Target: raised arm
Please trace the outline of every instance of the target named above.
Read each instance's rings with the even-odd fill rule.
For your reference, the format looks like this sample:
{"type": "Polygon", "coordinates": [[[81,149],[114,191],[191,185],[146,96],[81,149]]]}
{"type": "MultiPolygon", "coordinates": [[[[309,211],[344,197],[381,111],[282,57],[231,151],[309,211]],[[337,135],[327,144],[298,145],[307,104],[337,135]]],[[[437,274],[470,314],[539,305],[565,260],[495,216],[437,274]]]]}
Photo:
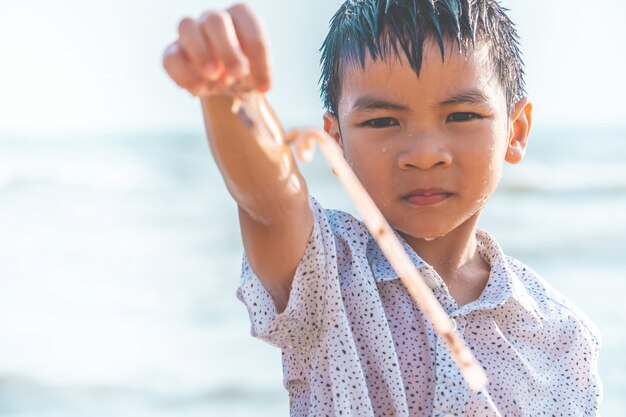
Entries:
{"type": "Polygon", "coordinates": [[[272,297],[279,313],[286,307],[294,273],[303,254],[312,229],[313,217],[308,201],[308,188],[290,152],[285,149],[277,158],[268,156],[259,141],[270,138],[279,142],[284,135],[263,95],[270,87],[270,76],[267,38],[262,23],[256,14],[246,5],[237,5],[223,11],[208,11],[198,19],[185,18],[179,24],[179,39],[166,49],[163,59],[164,68],[178,85],[201,99],[207,135],[211,149],[229,191],[238,204],[242,238],[251,266],[272,297]],[[245,101],[244,105],[263,115],[264,125],[250,130],[232,110],[234,102],[239,99],[245,101]],[[233,94],[245,84],[252,86],[252,91],[245,94],[233,94]]]}

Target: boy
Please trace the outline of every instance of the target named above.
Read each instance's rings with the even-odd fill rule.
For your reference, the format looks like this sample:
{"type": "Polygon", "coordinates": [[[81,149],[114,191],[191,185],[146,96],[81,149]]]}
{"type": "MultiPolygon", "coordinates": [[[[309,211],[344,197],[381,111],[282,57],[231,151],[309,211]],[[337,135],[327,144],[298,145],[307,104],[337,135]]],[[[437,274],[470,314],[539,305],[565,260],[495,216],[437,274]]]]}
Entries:
{"type": "MultiPolygon", "coordinates": [[[[521,58],[513,25],[495,0],[398,0],[349,0],[337,11],[322,49],[322,93],[327,109],[323,127],[342,147],[348,161],[383,213],[451,319],[488,374],[497,411],[482,396],[469,391],[443,343],[435,337],[431,324],[414,304],[362,223],[347,213],[322,209],[308,194],[307,187],[289,152],[277,161],[266,157],[254,137],[231,111],[234,98],[227,93],[245,79],[263,93],[270,87],[266,37],[258,17],[243,4],[180,22],[179,39],[165,51],[164,67],[180,86],[201,97],[210,145],[230,192],[237,202],[246,257],[238,297],[248,306],[254,335],[283,349],[284,383],[291,396],[291,416],[494,416],[596,416],[601,390],[597,369],[599,335],[591,323],[528,267],[504,254],[491,236],[476,228],[479,215],[498,183],[504,162],[515,163],[522,161],[532,120],[532,104],[525,96],[521,58]]],[[[271,115],[264,102],[254,101],[255,93],[241,97],[271,115]]]]}

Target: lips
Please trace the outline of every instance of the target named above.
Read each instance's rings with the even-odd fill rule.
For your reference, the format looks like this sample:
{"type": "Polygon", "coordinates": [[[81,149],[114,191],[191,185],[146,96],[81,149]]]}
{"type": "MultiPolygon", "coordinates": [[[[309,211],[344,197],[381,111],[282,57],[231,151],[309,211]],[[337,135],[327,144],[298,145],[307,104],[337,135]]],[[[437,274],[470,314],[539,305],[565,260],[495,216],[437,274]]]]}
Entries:
{"type": "Polygon", "coordinates": [[[428,206],[436,204],[445,200],[454,194],[452,193],[440,188],[420,188],[412,191],[403,196],[402,198],[412,204],[419,206],[428,206]]]}

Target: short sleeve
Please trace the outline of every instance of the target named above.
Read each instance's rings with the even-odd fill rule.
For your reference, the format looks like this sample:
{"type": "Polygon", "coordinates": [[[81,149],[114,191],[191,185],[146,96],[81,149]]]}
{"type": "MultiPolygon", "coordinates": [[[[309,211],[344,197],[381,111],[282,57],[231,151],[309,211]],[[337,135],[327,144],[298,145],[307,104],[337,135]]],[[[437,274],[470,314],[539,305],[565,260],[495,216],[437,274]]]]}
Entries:
{"type": "Polygon", "coordinates": [[[603,398],[603,387],[599,372],[599,354],[602,343],[602,336],[599,330],[589,317],[576,307],[570,304],[570,309],[577,315],[574,332],[579,332],[581,341],[577,344],[580,348],[581,352],[572,361],[572,369],[589,369],[586,373],[586,378],[581,377],[576,379],[577,385],[581,386],[581,396],[584,400],[581,409],[584,410],[585,415],[599,417],[600,415],[598,410],[603,398]]]}
{"type": "Polygon", "coordinates": [[[603,386],[600,378],[598,366],[598,357],[602,342],[602,337],[600,331],[588,316],[576,306],[560,294],[552,294],[552,300],[561,307],[563,312],[558,323],[561,327],[559,333],[553,332],[552,342],[555,347],[557,355],[553,357],[551,365],[555,370],[555,375],[563,377],[563,373],[556,371],[563,369],[567,370],[567,380],[560,386],[562,395],[570,395],[570,414],[575,415],[599,417],[599,408],[603,395],[603,386]],[[569,346],[563,351],[558,351],[558,345],[569,346]]]}
{"type": "Polygon", "coordinates": [[[316,338],[321,328],[325,307],[328,302],[328,297],[341,297],[339,287],[337,274],[335,242],[328,220],[322,207],[311,197],[311,204],[314,216],[313,230],[302,258],[295,273],[286,309],[282,313],[278,314],[271,296],[252,269],[244,253],[241,282],[236,294],[238,299],[246,305],[251,323],[251,335],[281,348],[295,348],[312,343],[316,338]]]}

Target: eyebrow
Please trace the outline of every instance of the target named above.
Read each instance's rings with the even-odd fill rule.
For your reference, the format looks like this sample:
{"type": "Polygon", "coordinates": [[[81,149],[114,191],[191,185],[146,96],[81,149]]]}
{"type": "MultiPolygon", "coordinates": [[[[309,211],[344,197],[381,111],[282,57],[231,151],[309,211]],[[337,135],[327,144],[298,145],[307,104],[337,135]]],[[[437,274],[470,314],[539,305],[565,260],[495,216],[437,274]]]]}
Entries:
{"type": "Polygon", "coordinates": [[[353,106],[351,107],[350,112],[366,111],[373,110],[383,109],[388,110],[395,110],[405,112],[409,112],[409,107],[405,105],[397,103],[384,99],[369,95],[365,95],[358,98],[355,102],[353,106]]]}
{"type": "Polygon", "coordinates": [[[467,103],[474,104],[486,104],[490,101],[485,94],[481,91],[477,89],[470,89],[461,91],[455,93],[443,100],[439,102],[439,106],[448,106],[458,104],[463,104],[467,103]]]}
{"type": "MultiPolygon", "coordinates": [[[[410,110],[408,106],[370,95],[365,95],[358,98],[350,110],[350,112],[355,112],[377,110],[394,110],[404,112],[409,112],[410,110]]],[[[441,107],[459,104],[464,104],[468,103],[473,104],[488,104],[489,100],[483,92],[477,89],[469,89],[456,92],[438,103],[441,107]]]]}

